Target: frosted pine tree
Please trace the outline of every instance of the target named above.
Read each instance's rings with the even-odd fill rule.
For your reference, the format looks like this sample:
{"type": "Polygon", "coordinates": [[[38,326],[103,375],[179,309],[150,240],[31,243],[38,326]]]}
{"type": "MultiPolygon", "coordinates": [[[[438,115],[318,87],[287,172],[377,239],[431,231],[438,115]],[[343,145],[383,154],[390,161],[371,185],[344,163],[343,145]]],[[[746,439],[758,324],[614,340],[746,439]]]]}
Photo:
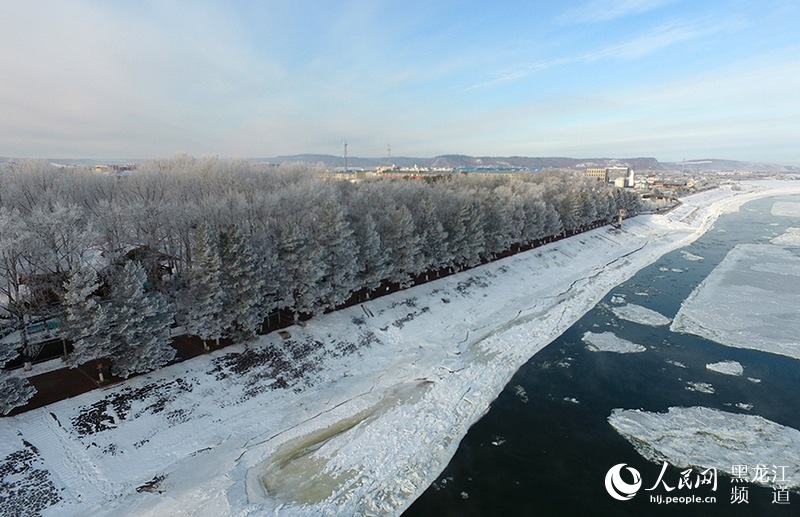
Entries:
{"type": "Polygon", "coordinates": [[[384,232],[385,243],[389,253],[390,281],[399,283],[402,288],[410,284],[410,275],[418,271],[416,260],[419,249],[419,239],[415,232],[414,222],[410,211],[405,205],[401,205],[390,212],[384,232]]]}
{"type": "Polygon", "coordinates": [[[221,267],[220,278],[222,297],[221,315],[224,322],[224,334],[249,341],[254,337],[263,318],[260,311],[260,306],[264,282],[255,259],[252,247],[246,240],[238,227],[231,224],[220,236],[219,254],[221,267]]]}
{"type": "Polygon", "coordinates": [[[270,232],[262,231],[250,237],[248,243],[254,255],[255,272],[260,289],[257,305],[253,309],[258,318],[260,323],[264,320],[279,307],[279,298],[280,274],[282,270],[278,262],[278,255],[270,232]]]}
{"type": "Polygon", "coordinates": [[[481,205],[473,201],[467,201],[461,205],[460,216],[465,229],[465,243],[463,260],[465,265],[470,266],[474,266],[480,263],[480,258],[485,250],[484,223],[483,212],[481,205]]]}
{"type": "Polygon", "coordinates": [[[467,253],[467,245],[466,230],[460,212],[460,207],[451,205],[444,220],[444,227],[448,236],[447,243],[448,255],[449,260],[444,266],[451,267],[463,265],[463,258],[467,253]]]}
{"type": "Polygon", "coordinates": [[[278,248],[279,267],[281,271],[281,283],[280,288],[281,300],[281,306],[297,312],[313,313],[317,296],[317,285],[323,273],[321,257],[321,249],[310,240],[308,231],[289,221],[281,221],[278,230],[278,248]]]}
{"type": "Polygon", "coordinates": [[[180,297],[181,303],[181,312],[184,316],[187,333],[200,337],[203,341],[204,345],[208,350],[207,340],[213,340],[218,341],[223,331],[222,313],[223,307],[223,295],[221,290],[220,271],[220,261],[216,239],[212,239],[208,225],[203,224],[194,236],[192,244],[192,260],[184,275],[185,286],[180,297]]]}
{"type": "Polygon", "coordinates": [[[329,201],[322,206],[318,214],[318,223],[316,229],[316,245],[320,248],[322,264],[322,276],[318,284],[317,289],[319,303],[321,310],[333,308],[345,302],[355,288],[356,258],[357,251],[353,231],[345,217],[341,205],[334,201],[329,201]]]}
{"type": "Polygon", "coordinates": [[[73,271],[64,286],[65,291],[64,300],[64,312],[60,329],[61,338],[72,342],[73,350],[66,359],[67,363],[72,367],[76,367],[87,361],[102,357],[108,352],[109,338],[106,317],[106,308],[96,294],[101,284],[95,269],[88,267],[84,267],[73,271]]]}
{"type": "Polygon", "coordinates": [[[438,216],[433,200],[429,198],[425,198],[421,204],[419,216],[417,222],[417,232],[420,236],[420,266],[423,271],[427,271],[433,269],[439,269],[445,266],[450,262],[448,254],[447,243],[447,234],[438,216]]]}
{"type": "Polygon", "coordinates": [[[36,393],[36,389],[30,384],[26,378],[12,376],[6,371],[1,369],[7,362],[14,359],[20,354],[16,344],[0,344],[0,413],[6,415],[16,407],[23,405],[36,393]]]}
{"type": "Polygon", "coordinates": [[[6,415],[15,408],[23,405],[29,401],[37,392],[36,388],[30,384],[27,378],[21,378],[13,376],[3,371],[0,375],[0,413],[6,415]]]}
{"type": "Polygon", "coordinates": [[[114,277],[111,289],[107,321],[110,332],[110,342],[107,355],[112,359],[112,372],[126,379],[130,374],[151,371],[164,365],[174,358],[176,351],[171,345],[170,326],[173,320],[173,314],[168,303],[160,293],[146,293],[145,286],[147,281],[146,274],[141,265],[134,261],[129,261],[114,277]]]}
{"type": "Polygon", "coordinates": [[[356,257],[356,282],[359,287],[365,288],[368,292],[378,287],[382,279],[387,276],[387,254],[382,245],[375,221],[371,214],[367,213],[361,217],[355,227],[355,236],[359,251],[356,257]]]}

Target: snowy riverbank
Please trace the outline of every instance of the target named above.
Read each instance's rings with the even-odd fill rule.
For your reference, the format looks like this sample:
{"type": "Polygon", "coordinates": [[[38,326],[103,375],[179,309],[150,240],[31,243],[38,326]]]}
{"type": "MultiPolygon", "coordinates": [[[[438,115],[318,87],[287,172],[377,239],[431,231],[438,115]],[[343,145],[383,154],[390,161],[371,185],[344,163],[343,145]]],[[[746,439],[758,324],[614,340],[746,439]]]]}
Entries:
{"type": "Polygon", "coordinates": [[[640,216],[624,223],[621,233],[603,228],[307,322],[306,326],[289,328],[290,340],[271,334],[248,346],[232,347],[182,363],[106,390],[100,390],[14,417],[0,419],[0,462],[25,455],[27,469],[2,479],[23,497],[42,492],[44,515],[397,515],[423,491],[453,455],[462,436],[483,413],[519,367],[576,321],[611,289],[668,251],[687,245],[708,229],[718,215],[758,196],[800,192],[799,182],[773,182],[746,186],[740,191],[721,189],[697,194],[669,214],[640,216]],[[292,375],[276,378],[277,365],[292,365],[292,375]]]}

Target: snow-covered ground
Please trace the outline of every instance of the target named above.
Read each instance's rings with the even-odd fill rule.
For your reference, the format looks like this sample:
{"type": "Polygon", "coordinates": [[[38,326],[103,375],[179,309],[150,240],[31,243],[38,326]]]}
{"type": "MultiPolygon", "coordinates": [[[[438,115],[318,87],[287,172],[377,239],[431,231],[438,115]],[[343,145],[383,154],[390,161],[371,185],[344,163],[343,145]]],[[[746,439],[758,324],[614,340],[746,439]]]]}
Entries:
{"type": "Polygon", "coordinates": [[[609,417],[610,424],[635,447],[640,454],[650,461],[657,463],[665,461],[679,468],[697,467],[712,468],[730,475],[736,475],[760,485],[796,489],[800,488],[800,431],[776,423],[759,416],[732,413],[704,407],[670,407],[667,413],[654,413],[637,410],[615,409],[609,417]],[[759,466],[763,467],[762,472],[756,472],[759,466]],[[735,466],[746,466],[745,470],[735,466]]]}
{"type": "Polygon", "coordinates": [[[8,499],[0,511],[1,515],[24,515],[23,509],[50,515],[397,515],[425,490],[451,458],[465,432],[482,415],[521,365],[562,333],[613,288],[665,253],[690,243],[708,229],[718,215],[754,198],[781,193],[800,193],[800,182],[776,182],[699,193],[668,214],[640,216],[624,223],[622,232],[603,228],[322,317],[288,329],[290,339],[270,334],[251,344],[234,346],[101,390],[12,417],[0,418],[0,489],[8,499]]]}

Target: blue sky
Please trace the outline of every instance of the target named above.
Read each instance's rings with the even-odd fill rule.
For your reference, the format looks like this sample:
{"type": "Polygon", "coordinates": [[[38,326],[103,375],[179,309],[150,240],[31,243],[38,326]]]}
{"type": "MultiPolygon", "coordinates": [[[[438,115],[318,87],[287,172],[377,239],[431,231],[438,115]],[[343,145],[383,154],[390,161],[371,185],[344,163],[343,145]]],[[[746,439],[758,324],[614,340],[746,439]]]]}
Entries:
{"type": "Polygon", "coordinates": [[[145,158],[178,154],[259,157],[309,152],[339,154],[346,139],[350,155],[381,157],[390,143],[393,155],[428,157],[443,154],[608,157],[654,156],[662,161],[709,157],[800,164],[800,2],[789,0],[735,0],[437,1],[324,0],[198,1],[4,0],[0,26],[0,157],[145,158]]]}

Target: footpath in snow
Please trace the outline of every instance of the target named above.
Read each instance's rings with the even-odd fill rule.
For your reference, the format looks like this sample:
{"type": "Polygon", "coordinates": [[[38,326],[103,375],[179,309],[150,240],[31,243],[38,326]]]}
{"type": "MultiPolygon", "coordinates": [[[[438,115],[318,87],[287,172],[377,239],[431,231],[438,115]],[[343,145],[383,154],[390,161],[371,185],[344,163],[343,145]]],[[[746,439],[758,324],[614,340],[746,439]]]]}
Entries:
{"type": "Polygon", "coordinates": [[[773,182],[704,192],[685,199],[684,204],[667,214],[640,216],[624,222],[622,232],[602,228],[312,320],[288,329],[288,340],[274,333],[247,345],[229,347],[108,388],[0,420],[0,496],[5,499],[0,515],[133,515],[397,515],[425,490],[449,461],[469,427],[480,418],[520,366],[557,337],[599,301],[608,291],[669,251],[687,245],[705,232],[719,214],[761,196],[800,192],[800,182],[773,182]]]}

